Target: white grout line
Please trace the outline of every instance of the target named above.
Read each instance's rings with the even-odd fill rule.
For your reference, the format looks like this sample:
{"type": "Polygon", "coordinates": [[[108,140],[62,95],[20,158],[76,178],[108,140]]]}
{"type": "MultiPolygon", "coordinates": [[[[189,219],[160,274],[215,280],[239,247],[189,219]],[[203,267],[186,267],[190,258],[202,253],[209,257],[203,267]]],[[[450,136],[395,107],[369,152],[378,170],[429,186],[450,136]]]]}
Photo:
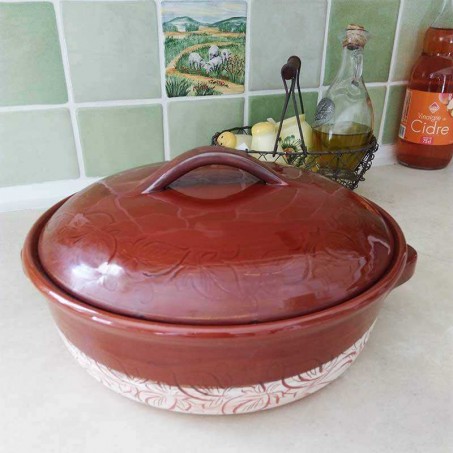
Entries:
{"type": "Polygon", "coordinates": [[[165,160],[171,160],[171,154],[170,132],[169,123],[169,117],[166,88],[166,73],[164,36],[162,22],[162,6],[160,0],[155,0],[158,32],[159,56],[160,73],[161,83],[161,99],[160,99],[162,107],[163,134],[164,150],[164,154],[165,160]]]}
{"type": "MultiPolygon", "coordinates": [[[[273,95],[278,94],[285,94],[285,92],[284,88],[280,89],[273,89],[261,90],[249,91],[249,96],[273,95]]],[[[308,87],[302,88],[301,86],[301,92],[303,93],[314,92],[318,91],[319,87],[315,86],[316,87],[308,87]]]]}
{"type": "Polygon", "coordinates": [[[406,85],[408,82],[408,80],[400,80],[402,81],[397,81],[387,82],[386,85],[391,86],[397,86],[406,85]]]}
{"type": "Polygon", "coordinates": [[[99,101],[79,102],[75,102],[74,105],[78,108],[89,108],[112,107],[117,107],[138,106],[155,105],[161,103],[161,99],[157,98],[158,99],[145,99],[123,100],[117,100],[99,101]]]}
{"type": "Polygon", "coordinates": [[[80,177],[84,178],[86,174],[79,129],[78,127],[76,107],[74,103],[74,97],[72,81],[70,73],[70,67],[67,46],[64,31],[64,27],[61,6],[59,0],[53,0],[52,2],[54,6],[57,26],[64,70],[68,96],[68,105],[71,118],[78,163],[80,172],[80,177]]]}
{"type": "MultiPolygon", "coordinates": [[[[189,102],[206,101],[212,99],[221,99],[248,98],[252,96],[264,96],[269,95],[284,94],[286,90],[282,89],[248,90],[244,94],[218,95],[199,97],[184,97],[164,99],[163,98],[145,99],[132,99],[118,100],[96,101],[74,102],[72,103],[76,109],[81,108],[91,108],[114,107],[133,106],[152,105],[176,102],[189,102]]],[[[26,111],[43,110],[51,110],[71,107],[68,102],[63,104],[46,104],[7,106],[0,106],[0,113],[22,112],[26,111]]],[[[370,82],[365,84],[369,88],[375,87],[402,86],[407,84],[406,80],[402,81],[388,82],[370,82]]],[[[300,88],[302,93],[311,93],[325,90],[329,87],[324,85],[320,86],[300,88]]],[[[72,1],[79,1],[77,0],[69,0],[72,1]]]]}
{"type": "Polygon", "coordinates": [[[248,125],[249,111],[249,98],[250,70],[251,48],[251,14],[252,4],[251,0],[246,3],[246,24],[245,47],[245,65],[244,88],[244,101],[243,122],[243,126],[248,125]]]}
{"type": "Polygon", "coordinates": [[[168,98],[166,103],[172,104],[170,103],[187,102],[201,102],[218,99],[237,99],[244,98],[246,94],[241,93],[241,94],[216,95],[203,96],[197,97],[196,96],[178,97],[168,98]]]}
{"type": "MultiPolygon", "coordinates": [[[[399,85],[404,85],[408,83],[405,79],[404,81],[386,82],[367,82],[365,81],[367,88],[380,87],[394,86],[399,85]]],[[[328,89],[330,85],[324,85],[320,87],[318,87],[322,90],[328,89]]]]}
{"type": "Polygon", "coordinates": [[[0,3],[33,3],[37,2],[41,3],[46,2],[52,1],[50,2],[57,1],[75,3],[79,2],[83,3],[83,2],[87,3],[102,2],[112,3],[117,2],[148,2],[151,0],[0,0],[0,3]]]}
{"type": "MultiPolygon", "coordinates": [[[[400,0],[396,27],[395,32],[395,37],[393,45],[389,71],[388,80],[391,80],[394,71],[397,63],[396,52],[399,41],[400,32],[402,19],[402,13],[404,6],[405,0],[400,0]]],[[[381,125],[379,134],[378,139],[378,143],[382,143],[385,125],[387,109],[388,104],[390,95],[390,86],[402,85],[408,82],[391,83],[387,82],[387,86],[384,100],[382,117],[381,118],[381,125]]]]}
{"type": "Polygon", "coordinates": [[[29,105],[7,106],[0,106],[0,113],[24,112],[32,111],[47,110],[52,110],[65,108],[69,108],[69,105],[66,103],[62,104],[50,104],[42,105],[44,104],[29,105]]]}
{"type": "Polygon", "coordinates": [[[326,61],[327,57],[328,36],[329,30],[329,26],[331,10],[331,0],[327,0],[326,17],[325,24],[324,37],[322,54],[321,63],[320,75],[318,91],[318,102],[320,101],[323,94],[323,86],[325,74],[326,61]]]}
{"type": "MultiPolygon", "coordinates": [[[[62,1],[74,3],[80,2],[80,3],[84,2],[87,3],[104,2],[108,3],[121,2],[148,2],[151,0],[55,0],[58,1],[62,1]]],[[[3,1],[10,1],[8,0],[0,0],[0,2],[3,1]]],[[[44,1],[42,0],[33,0],[36,1],[44,1]]],[[[29,1],[27,0],[22,0],[23,1],[29,1]]],[[[20,1],[20,0],[16,0],[16,1],[20,1]]]]}
{"type": "Polygon", "coordinates": [[[407,81],[403,82],[390,82],[393,78],[394,73],[397,66],[397,56],[396,56],[400,38],[402,18],[403,14],[403,10],[405,5],[405,0],[400,0],[400,3],[398,13],[396,26],[395,33],[395,38],[393,44],[389,72],[388,78],[388,82],[390,85],[395,84],[400,84],[407,83],[407,81]]]}

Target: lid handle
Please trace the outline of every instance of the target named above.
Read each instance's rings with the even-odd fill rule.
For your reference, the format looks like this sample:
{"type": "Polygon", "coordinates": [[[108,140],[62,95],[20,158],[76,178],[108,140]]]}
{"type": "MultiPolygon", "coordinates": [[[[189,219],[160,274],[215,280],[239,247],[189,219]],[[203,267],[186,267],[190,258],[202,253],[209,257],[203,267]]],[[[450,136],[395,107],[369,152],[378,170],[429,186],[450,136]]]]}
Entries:
{"type": "Polygon", "coordinates": [[[257,178],[270,185],[285,186],[289,184],[278,173],[258,160],[248,155],[244,152],[234,150],[218,146],[206,146],[193,149],[182,154],[164,165],[154,172],[143,184],[144,188],[140,193],[147,194],[157,192],[164,190],[171,184],[184,175],[197,168],[209,165],[224,165],[240,169],[246,171],[257,178]]]}

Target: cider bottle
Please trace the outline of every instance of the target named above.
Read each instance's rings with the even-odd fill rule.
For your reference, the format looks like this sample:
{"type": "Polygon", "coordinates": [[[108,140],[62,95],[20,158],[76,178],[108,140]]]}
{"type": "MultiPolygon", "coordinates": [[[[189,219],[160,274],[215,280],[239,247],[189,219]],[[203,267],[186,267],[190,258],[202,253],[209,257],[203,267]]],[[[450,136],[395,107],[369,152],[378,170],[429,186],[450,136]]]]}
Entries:
{"type": "Polygon", "coordinates": [[[446,167],[452,158],[453,154],[453,0],[445,0],[442,11],[438,17],[425,34],[422,54],[418,59],[413,67],[406,93],[399,132],[399,136],[396,146],[396,157],[401,164],[415,168],[426,169],[440,169],[446,167]]]}

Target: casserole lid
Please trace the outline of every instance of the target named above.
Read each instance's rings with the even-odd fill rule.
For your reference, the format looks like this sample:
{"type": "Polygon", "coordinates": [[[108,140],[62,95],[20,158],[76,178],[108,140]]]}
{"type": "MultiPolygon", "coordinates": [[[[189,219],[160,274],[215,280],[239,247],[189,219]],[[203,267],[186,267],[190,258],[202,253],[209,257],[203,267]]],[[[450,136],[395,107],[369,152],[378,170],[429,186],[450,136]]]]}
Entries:
{"type": "Polygon", "coordinates": [[[48,276],[66,291],[89,304],[115,313],[162,322],[193,324],[238,324],[283,319],[319,311],[345,301],[369,288],[382,276],[392,260],[393,238],[385,221],[374,207],[359,195],[319,175],[296,168],[263,163],[245,153],[219,147],[203,147],[185,153],[167,163],[144,166],[107,177],[69,198],[55,213],[43,228],[38,245],[39,259],[48,276]]]}

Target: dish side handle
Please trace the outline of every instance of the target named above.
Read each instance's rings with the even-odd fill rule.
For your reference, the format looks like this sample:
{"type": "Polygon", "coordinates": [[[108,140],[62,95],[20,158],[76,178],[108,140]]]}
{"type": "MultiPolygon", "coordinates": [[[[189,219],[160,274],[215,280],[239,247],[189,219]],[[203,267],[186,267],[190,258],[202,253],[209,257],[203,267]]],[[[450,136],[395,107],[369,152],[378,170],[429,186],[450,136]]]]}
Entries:
{"type": "Polygon", "coordinates": [[[404,270],[397,283],[396,286],[400,286],[409,280],[414,274],[417,261],[417,253],[415,249],[411,246],[407,244],[407,258],[404,270]]]}

